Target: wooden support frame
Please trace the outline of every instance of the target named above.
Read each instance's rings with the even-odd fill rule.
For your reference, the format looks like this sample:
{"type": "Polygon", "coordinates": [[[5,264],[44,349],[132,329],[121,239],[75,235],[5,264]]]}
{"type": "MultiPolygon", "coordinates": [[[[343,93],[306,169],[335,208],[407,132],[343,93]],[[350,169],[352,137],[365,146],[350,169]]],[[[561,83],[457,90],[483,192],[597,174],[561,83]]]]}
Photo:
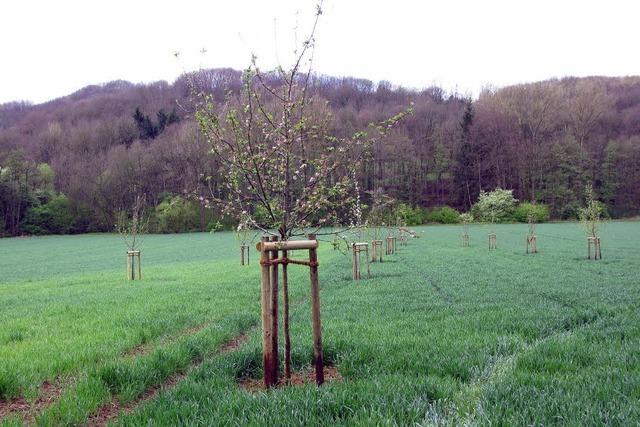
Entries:
{"type": "Polygon", "coordinates": [[[243,244],[241,244],[240,248],[241,260],[241,264],[242,266],[251,264],[250,263],[250,254],[249,245],[243,244]]]}
{"type": "Polygon", "coordinates": [[[494,233],[490,233],[488,234],[489,244],[489,250],[497,249],[497,243],[496,234],[494,233]]]}
{"type": "Polygon", "coordinates": [[[395,253],[395,244],[396,240],[395,236],[389,235],[388,235],[386,239],[386,253],[387,255],[391,255],[395,253]]]}
{"type": "MultiPolygon", "coordinates": [[[[315,377],[317,385],[322,385],[324,381],[324,368],[320,313],[320,302],[318,272],[317,249],[319,245],[314,234],[308,234],[308,240],[294,241],[278,241],[277,237],[263,236],[255,248],[260,252],[261,276],[261,291],[262,335],[264,383],[267,388],[276,386],[279,380],[278,341],[278,266],[283,265],[283,273],[282,277],[284,298],[288,297],[288,286],[287,265],[291,264],[308,266],[310,274],[310,286],[314,356],[315,377]],[[296,260],[288,258],[289,251],[308,250],[309,260],[296,260]],[[277,256],[282,250],[282,257],[277,256]]],[[[288,301],[285,299],[284,325],[285,335],[285,375],[288,379],[290,375],[290,361],[289,324],[288,301]]]]}
{"type": "Polygon", "coordinates": [[[370,278],[370,272],[369,251],[368,249],[369,245],[365,242],[357,243],[353,242],[351,246],[352,246],[352,276],[353,280],[361,280],[361,275],[362,253],[366,254],[365,255],[365,261],[367,264],[367,277],[370,278]]]}
{"type": "Polygon", "coordinates": [[[537,239],[536,235],[528,235],[526,239],[526,252],[527,254],[532,253],[536,253],[538,252],[537,247],[537,239]]]}
{"type": "Polygon", "coordinates": [[[602,259],[601,248],[601,240],[599,236],[590,236],[587,238],[588,242],[588,250],[587,255],[588,253],[587,259],[591,259],[595,260],[602,259]],[[591,249],[592,245],[594,249],[593,252],[593,259],[592,257],[592,253],[591,249]]]}
{"type": "Polygon", "coordinates": [[[127,276],[128,280],[136,280],[136,258],[137,260],[137,279],[140,280],[142,279],[141,270],[141,256],[139,250],[131,250],[127,252],[127,276]]]}
{"type": "Polygon", "coordinates": [[[462,246],[465,247],[469,247],[470,245],[470,238],[469,234],[465,234],[467,233],[461,235],[462,239],[462,246]]]}
{"type": "Polygon", "coordinates": [[[372,240],[372,255],[371,262],[383,262],[383,241],[381,240],[372,240]]]}

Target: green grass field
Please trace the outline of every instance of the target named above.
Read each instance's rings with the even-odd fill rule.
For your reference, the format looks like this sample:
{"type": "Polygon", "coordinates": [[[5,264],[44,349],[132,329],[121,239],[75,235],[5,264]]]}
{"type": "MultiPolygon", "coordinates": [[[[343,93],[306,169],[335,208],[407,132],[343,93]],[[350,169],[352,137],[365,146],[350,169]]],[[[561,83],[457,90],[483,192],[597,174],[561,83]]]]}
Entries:
{"type": "MultiPolygon", "coordinates": [[[[611,222],[602,229],[602,261],[586,261],[586,239],[579,225],[571,223],[538,225],[538,254],[524,254],[526,225],[496,225],[498,250],[487,251],[486,226],[471,226],[471,247],[463,249],[460,240],[461,227],[417,227],[418,235],[381,264],[372,264],[372,278],[353,283],[350,260],[324,243],[319,251],[324,349],[326,359],[337,367],[344,380],[317,387],[310,385],[249,394],[237,385],[240,378],[261,376],[258,254],[252,250],[252,266],[240,267],[236,240],[231,233],[147,236],[142,249],[143,281],[125,281],[125,247],[116,235],[96,235],[0,239],[0,410],[1,424],[82,425],[115,401],[127,409],[111,422],[124,425],[588,425],[639,425],[640,417],[640,222],[611,222]],[[175,385],[138,404],[147,391],[173,381],[177,373],[185,373],[175,385]],[[219,352],[226,343],[241,334],[248,334],[248,342],[231,351],[219,352]],[[46,384],[53,384],[56,392],[43,403],[46,384]],[[8,410],[10,403],[23,402],[26,409],[8,410]]],[[[312,358],[308,273],[303,267],[291,266],[293,362],[296,370],[307,370],[312,358]]]]}

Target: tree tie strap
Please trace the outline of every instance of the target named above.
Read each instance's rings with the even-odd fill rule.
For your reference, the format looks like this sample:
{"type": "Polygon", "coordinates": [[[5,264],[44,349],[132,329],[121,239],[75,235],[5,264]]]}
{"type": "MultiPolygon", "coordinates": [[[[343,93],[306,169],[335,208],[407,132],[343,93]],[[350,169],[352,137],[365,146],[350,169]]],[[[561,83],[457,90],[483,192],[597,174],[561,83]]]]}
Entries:
{"type": "Polygon", "coordinates": [[[285,257],[271,260],[260,260],[260,264],[264,266],[270,266],[280,264],[286,265],[291,264],[303,265],[311,267],[318,267],[319,263],[316,261],[312,261],[298,260],[285,257]]]}

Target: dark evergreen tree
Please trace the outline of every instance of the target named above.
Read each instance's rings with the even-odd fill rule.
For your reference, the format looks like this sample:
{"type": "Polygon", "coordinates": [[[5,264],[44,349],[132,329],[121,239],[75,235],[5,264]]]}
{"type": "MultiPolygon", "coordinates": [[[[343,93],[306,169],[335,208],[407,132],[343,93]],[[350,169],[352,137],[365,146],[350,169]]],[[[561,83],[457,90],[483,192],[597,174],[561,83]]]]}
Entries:
{"type": "Polygon", "coordinates": [[[474,115],[473,106],[471,100],[467,100],[465,109],[461,120],[459,124],[460,130],[460,141],[458,149],[455,156],[453,171],[454,193],[457,194],[457,205],[465,208],[465,210],[469,210],[474,201],[471,195],[471,184],[474,179],[474,150],[472,142],[471,128],[473,124],[474,115]]]}

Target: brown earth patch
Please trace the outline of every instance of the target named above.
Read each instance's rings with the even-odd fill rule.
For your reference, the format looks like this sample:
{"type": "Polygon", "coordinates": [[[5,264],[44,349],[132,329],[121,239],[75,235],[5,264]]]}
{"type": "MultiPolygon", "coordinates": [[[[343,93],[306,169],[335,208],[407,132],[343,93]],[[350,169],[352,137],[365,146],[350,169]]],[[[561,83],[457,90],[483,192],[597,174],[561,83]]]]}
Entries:
{"type": "MultiPolygon", "coordinates": [[[[302,372],[292,373],[290,381],[285,381],[287,380],[281,377],[276,387],[276,388],[297,387],[309,384],[315,384],[315,373],[311,368],[302,372]]],[[[243,378],[238,381],[241,388],[250,393],[265,391],[266,389],[262,378],[243,378]]],[[[324,375],[325,383],[334,382],[343,382],[343,377],[335,366],[324,366],[324,375]]]]}
{"type": "Polygon", "coordinates": [[[8,401],[0,400],[0,420],[10,416],[17,415],[24,419],[25,422],[32,424],[35,420],[35,415],[43,409],[51,404],[58,399],[64,387],[68,386],[69,381],[65,382],[61,380],[55,380],[54,382],[46,381],[40,386],[38,396],[35,400],[31,402],[22,397],[18,397],[8,401]]]}

